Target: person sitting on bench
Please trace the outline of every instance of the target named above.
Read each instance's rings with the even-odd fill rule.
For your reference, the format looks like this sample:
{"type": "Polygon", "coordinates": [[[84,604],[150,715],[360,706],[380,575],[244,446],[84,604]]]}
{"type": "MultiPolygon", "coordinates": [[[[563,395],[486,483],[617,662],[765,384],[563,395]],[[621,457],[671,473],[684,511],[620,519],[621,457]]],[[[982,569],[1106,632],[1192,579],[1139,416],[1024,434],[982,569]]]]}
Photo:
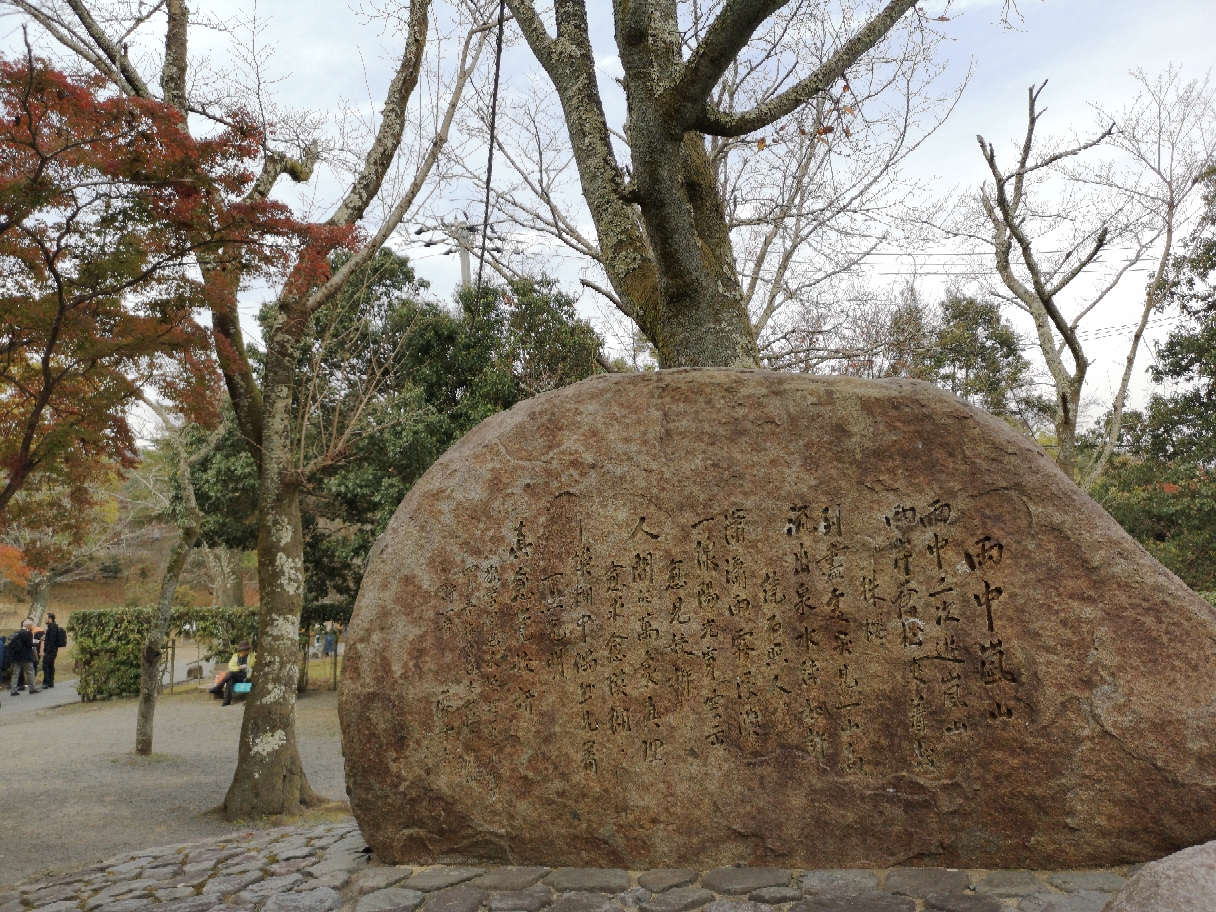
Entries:
{"type": "Polygon", "coordinates": [[[246,641],[241,641],[228,664],[228,671],[221,680],[211,689],[211,693],[217,695],[223,695],[223,707],[231,704],[234,684],[247,682],[255,662],[255,654],[250,651],[250,644],[246,641]]]}

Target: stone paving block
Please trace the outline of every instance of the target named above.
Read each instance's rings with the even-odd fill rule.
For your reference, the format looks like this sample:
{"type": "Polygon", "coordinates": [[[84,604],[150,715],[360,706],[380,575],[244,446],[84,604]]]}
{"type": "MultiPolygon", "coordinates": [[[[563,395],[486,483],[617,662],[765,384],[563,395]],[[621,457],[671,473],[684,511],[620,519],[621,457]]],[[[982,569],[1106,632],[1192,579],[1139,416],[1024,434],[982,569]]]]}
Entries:
{"type": "Polygon", "coordinates": [[[655,896],[640,906],[642,912],[685,912],[702,907],[715,900],[714,894],[708,890],[700,887],[688,886],[669,890],[655,896]]]}
{"type": "Polygon", "coordinates": [[[154,905],[149,895],[137,898],[130,898],[118,901],[105,906],[101,907],[105,912],[141,912],[146,909],[152,908],[154,905]]]}
{"type": "Polygon", "coordinates": [[[479,888],[465,885],[448,888],[433,892],[428,895],[423,908],[424,912],[476,912],[489,897],[488,892],[479,888]]]}
{"type": "Polygon", "coordinates": [[[222,903],[222,898],[214,894],[206,894],[169,902],[156,906],[156,912],[206,912],[222,903]]]}
{"type": "Polygon", "coordinates": [[[1052,885],[1065,892],[1088,891],[1098,891],[1112,893],[1118,892],[1127,882],[1127,878],[1114,872],[1104,871],[1068,871],[1052,873],[1048,879],[1052,885]]]}
{"type": "Polygon", "coordinates": [[[186,886],[173,886],[160,889],[155,889],[151,891],[159,903],[163,903],[179,899],[183,899],[195,895],[194,888],[186,886]]]}
{"type": "Polygon", "coordinates": [[[203,888],[202,892],[227,896],[241,892],[250,886],[264,879],[260,872],[251,872],[232,876],[226,876],[216,877],[209,880],[203,888]]]}
{"type": "Polygon", "coordinates": [[[399,887],[390,887],[361,896],[356,905],[355,912],[413,912],[423,901],[424,895],[421,891],[399,887]]]}
{"type": "Polygon", "coordinates": [[[84,909],[90,912],[95,909],[110,909],[118,903],[130,901],[141,901],[148,905],[152,895],[147,890],[139,890],[129,893],[114,894],[103,891],[84,902],[84,909]]]}
{"type": "Polygon", "coordinates": [[[296,888],[296,892],[323,887],[341,890],[350,881],[351,875],[349,871],[336,871],[308,881],[296,888]]]}
{"type": "Polygon", "coordinates": [[[613,900],[611,896],[603,892],[588,892],[576,891],[566,893],[562,896],[552,905],[548,907],[548,912],[621,912],[622,907],[613,900]]]}
{"type": "Polygon", "coordinates": [[[965,871],[926,867],[924,868],[894,868],[889,871],[884,887],[887,892],[916,897],[922,897],[930,893],[938,894],[962,892],[970,886],[970,877],[965,871]]]}
{"type": "Polygon", "coordinates": [[[155,885],[149,888],[154,890],[163,888],[167,886],[178,887],[189,887],[196,888],[206,883],[209,878],[207,873],[189,873],[182,872],[175,877],[159,885],[155,885]]]}
{"type": "Polygon", "coordinates": [[[1043,882],[1030,871],[995,871],[980,879],[975,885],[976,892],[985,893],[1001,897],[1019,897],[1041,892],[1049,892],[1043,882]]]}
{"type": "Polygon", "coordinates": [[[199,873],[208,874],[215,868],[215,861],[203,861],[185,865],[182,870],[184,874],[195,874],[199,873]]]}
{"type": "Polygon", "coordinates": [[[638,876],[638,884],[654,893],[661,893],[667,890],[691,885],[698,877],[698,872],[686,869],[655,869],[643,873],[638,876]]]}
{"type": "Polygon", "coordinates": [[[254,860],[234,865],[222,865],[217,873],[221,876],[236,876],[262,870],[265,864],[262,859],[259,858],[254,860]]]}
{"type": "Polygon", "coordinates": [[[774,905],[797,901],[802,899],[802,891],[796,887],[780,886],[772,886],[759,889],[749,893],[748,900],[768,905],[774,905]]]}
{"type": "Polygon", "coordinates": [[[652,892],[643,887],[638,886],[615,895],[615,899],[626,909],[637,909],[652,898],[652,892]]]}
{"type": "Polygon", "coordinates": [[[772,912],[767,906],[741,899],[719,898],[705,907],[705,912],[772,912]]]}
{"type": "Polygon", "coordinates": [[[327,888],[321,888],[302,893],[277,894],[269,898],[263,907],[262,912],[334,912],[342,908],[342,897],[337,891],[327,888]]]}
{"type": "Polygon", "coordinates": [[[63,885],[42,890],[38,890],[27,896],[35,907],[43,907],[77,895],[78,889],[70,885],[63,885]]]}
{"type": "Polygon", "coordinates": [[[44,912],[76,912],[80,907],[79,901],[63,900],[59,900],[40,907],[44,912]]]}
{"type": "Polygon", "coordinates": [[[368,855],[352,855],[340,854],[332,857],[328,855],[320,862],[306,869],[317,877],[339,871],[352,872],[362,869],[368,864],[368,855]]]}
{"type": "Polygon", "coordinates": [[[318,854],[318,850],[306,846],[285,848],[283,851],[275,851],[274,854],[279,862],[290,861],[294,859],[305,859],[310,858],[318,854]]]}
{"type": "Polygon", "coordinates": [[[935,910],[935,912],[1008,912],[1009,907],[995,896],[988,894],[962,893],[948,893],[944,894],[930,894],[924,898],[924,910],[935,910]]]}
{"type": "Polygon", "coordinates": [[[773,886],[785,886],[789,884],[792,874],[788,869],[757,867],[721,868],[704,873],[701,878],[701,886],[720,894],[731,895],[746,895],[757,889],[773,886]]]}
{"type": "Polygon", "coordinates": [[[527,890],[500,892],[491,896],[488,903],[488,912],[539,912],[552,904],[553,896],[547,888],[542,890],[527,890]]]}
{"type": "Polygon", "coordinates": [[[557,892],[577,892],[614,894],[622,892],[630,888],[630,878],[628,872],[620,869],[600,868],[559,868],[544,879],[557,892]]]}
{"type": "Polygon", "coordinates": [[[16,890],[11,890],[4,892],[0,892],[0,909],[14,902],[20,902],[21,898],[21,893],[16,890]]]}
{"type": "Polygon", "coordinates": [[[194,851],[186,855],[185,864],[190,865],[200,863],[206,863],[212,866],[216,864],[244,854],[244,850],[239,848],[226,849],[213,848],[194,851]]]}
{"type": "Polygon", "coordinates": [[[509,866],[493,870],[476,878],[470,885],[493,891],[522,891],[536,883],[543,877],[549,873],[551,869],[547,867],[531,867],[509,866]]]}
{"type": "MultiPolygon", "coordinates": [[[[1018,907],[1021,912],[1102,912],[1112,900],[1112,894],[1099,891],[1078,891],[1073,893],[1059,894],[1036,894],[1022,898],[1018,907]]],[[[1156,912],[1170,912],[1165,909],[1161,909],[1156,912]]]]}
{"type": "Polygon", "coordinates": [[[354,879],[355,890],[358,895],[369,893],[392,886],[412,875],[413,871],[410,867],[385,867],[367,868],[359,872],[354,879]]]}
{"type": "Polygon", "coordinates": [[[843,896],[879,890],[879,882],[876,874],[870,870],[839,869],[808,871],[802,874],[798,882],[799,888],[806,894],[818,895],[823,894],[843,896]]]}
{"type": "Polygon", "coordinates": [[[472,879],[485,873],[485,869],[472,867],[443,866],[416,873],[401,886],[426,893],[448,888],[472,879]]]}
{"type": "Polygon", "coordinates": [[[166,880],[173,877],[182,871],[182,865],[178,864],[160,865],[144,869],[141,873],[141,878],[151,880],[166,880]]]}
{"type": "Polygon", "coordinates": [[[312,859],[303,858],[280,862],[270,866],[267,870],[271,876],[282,876],[288,874],[297,872],[312,864],[312,859]]]}
{"type": "Polygon", "coordinates": [[[267,878],[247,888],[242,892],[255,898],[256,901],[260,901],[276,893],[289,891],[304,881],[304,877],[296,872],[292,874],[278,877],[267,878]]]}
{"type": "Polygon", "coordinates": [[[822,895],[812,896],[790,907],[789,912],[914,912],[917,904],[914,899],[890,893],[876,892],[865,892],[849,896],[833,895],[822,895]]]}
{"type": "Polygon", "coordinates": [[[11,901],[5,904],[0,904],[0,912],[22,912],[25,908],[23,904],[18,900],[16,901],[11,901]]]}
{"type": "Polygon", "coordinates": [[[114,874],[124,874],[138,871],[149,865],[152,860],[150,857],[144,857],[113,866],[109,869],[107,873],[114,874]]]}

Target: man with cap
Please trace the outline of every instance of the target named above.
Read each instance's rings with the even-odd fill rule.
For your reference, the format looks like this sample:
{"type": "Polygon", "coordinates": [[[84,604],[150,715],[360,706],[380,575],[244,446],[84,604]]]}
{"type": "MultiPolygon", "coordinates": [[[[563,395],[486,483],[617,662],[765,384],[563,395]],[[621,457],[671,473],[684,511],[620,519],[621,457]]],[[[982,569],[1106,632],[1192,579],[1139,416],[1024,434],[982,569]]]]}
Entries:
{"type": "Polygon", "coordinates": [[[224,698],[222,705],[227,706],[231,704],[234,684],[246,682],[251,672],[255,662],[255,654],[251,652],[251,645],[246,641],[241,641],[238,645],[228,664],[228,670],[221,681],[210,692],[217,695],[222,694],[224,698]]]}

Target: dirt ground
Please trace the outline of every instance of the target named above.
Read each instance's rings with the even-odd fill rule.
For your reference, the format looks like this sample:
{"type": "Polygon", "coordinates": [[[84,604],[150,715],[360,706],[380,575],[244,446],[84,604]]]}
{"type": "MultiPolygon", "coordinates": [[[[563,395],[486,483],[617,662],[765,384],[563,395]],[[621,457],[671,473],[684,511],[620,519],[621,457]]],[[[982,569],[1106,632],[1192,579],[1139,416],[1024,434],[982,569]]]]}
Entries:
{"type": "MultiPolygon", "coordinates": [[[[213,811],[224,798],[235,767],[243,703],[224,709],[206,693],[192,692],[165,695],[158,701],[153,755],[145,759],[133,755],[136,701],[128,699],[89,704],[73,704],[34,713],[8,714],[8,698],[0,712],[0,739],[4,753],[0,785],[0,888],[36,874],[73,870],[124,851],[209,837],[231,831],[235,827],[213,811]]],[[[302,761],[313,789],[330,799],[346,799],[335,691],[313,691],[300,699],[297,711],[297,733],[302,761]]],[[[253,821],[252,825],[273,825],[279,821],[253,821]]]]}

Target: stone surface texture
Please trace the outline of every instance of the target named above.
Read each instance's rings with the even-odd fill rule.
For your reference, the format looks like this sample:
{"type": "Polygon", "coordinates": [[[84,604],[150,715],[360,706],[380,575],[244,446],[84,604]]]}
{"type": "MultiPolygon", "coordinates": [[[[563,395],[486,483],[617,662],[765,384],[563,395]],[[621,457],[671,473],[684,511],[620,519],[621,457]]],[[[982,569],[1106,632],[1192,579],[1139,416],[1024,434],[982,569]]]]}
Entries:
{"type": "Polygon", "coordinates": [[[410,491],[373,552],[350,626],[340,703],[348,792],[363,834],[380,859],[392,863],[464,858],[515,863],[639,868],[774,863],[798,867],[1098,867],[1152,859],[1216,835],[1216,611],[1146,554],[1025,435],[929,384],[722,370],[605,375],[527,401],[482,423],[442,457],[410,491]]]}
{"type": "Polygon", "coordinates": [[[670,889],[691,885],[698,878],[698,872],[687,869],[659,869],[645,872],[638,877],[638,885],[655,893],[661,893],[670,889]]]}

